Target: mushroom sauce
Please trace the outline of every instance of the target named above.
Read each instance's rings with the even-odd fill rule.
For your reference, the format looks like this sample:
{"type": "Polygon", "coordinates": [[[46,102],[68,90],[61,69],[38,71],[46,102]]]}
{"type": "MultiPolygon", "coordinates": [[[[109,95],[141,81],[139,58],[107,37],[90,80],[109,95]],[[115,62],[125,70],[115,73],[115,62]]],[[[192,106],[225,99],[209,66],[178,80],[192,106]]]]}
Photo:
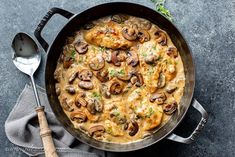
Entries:
{"type": "Polygon", "coordinates": [[[147,137],[166,123],[170,117],[177,109],[184,90],[185,80],[184,70],[182,61],[177,49],[173,44],[167,33],[149,21],[141,18],[120,14],[104,17],[86,24],[76,32],[74,36],[68,38],[67,42],[59,59],[54,75],[57,82],[55,86],[56,92],[61,105],[64,111],[74,125],[75,128],[79,129],[95,139],[106,142],[119,143],[126,143],[140,140],[147,137]]]}

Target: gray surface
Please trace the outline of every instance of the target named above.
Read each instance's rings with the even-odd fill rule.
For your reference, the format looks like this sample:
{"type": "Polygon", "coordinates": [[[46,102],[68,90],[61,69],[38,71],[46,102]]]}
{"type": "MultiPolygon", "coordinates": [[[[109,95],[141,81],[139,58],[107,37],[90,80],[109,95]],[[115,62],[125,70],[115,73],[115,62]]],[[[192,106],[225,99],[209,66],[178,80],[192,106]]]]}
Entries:
{"type": "MultiPolygon", "coordinates": [[[[235,157],[235,69],[235,0],[229,0],[224,1],[216,0],[211,1],[205,0],[167,0],[167,6],[171,11],[175,18],[174,22],[184,35],[190,46],[194,57],[197,70],[195,94],[194,96],[205,108],[210,113],[210,118],[203,132],[195,143],[188,145],[180,144],[165,140],[151,147],[135,152],[123,154],[114,154],[112,155],[131,156],[137,156],[143,153],[147,156],[151,154],[167,156],[189,156],[196,157],[200,156],[227,157],[235,157]]],[[[12,108],[25,84],[29,82],[29,79],[15,68],[11,61],[11,51],[10,44],[13,37],[18,31],[24,31],[32,35],[35,28],[48,9],[55,6],[70,10],[71,12],[78,13],[90,7],[100,3],[109,2],[106,0],[76,0],[69,2],[65,0],[29,0],[25,1],[21,0],[1,0],[0,3],[0,57],[1,61],[0,78],[1,83],[0,88],[0,123],[2,127],[0,129],[0,156],[8,157],[25,156],[7,140],[3,128],[5,120],[12,108]]],[[[191,108],[185,119],[176,131],[179,134],[186,136],[195,126],[199,119],[199,114],[191,108]]],[[[50,42],[66,21],[57,15],[49,24],[44,34],[45,38],[50,42]]],[[[44,52],[43,62],[36,76],[36,82],[43,87],[43,73],[45,57],[44,52]]],[[[146,0],[136,0],[131,2],[142,3],[152,8],[154,7],[150,1],[146,0]]]]}

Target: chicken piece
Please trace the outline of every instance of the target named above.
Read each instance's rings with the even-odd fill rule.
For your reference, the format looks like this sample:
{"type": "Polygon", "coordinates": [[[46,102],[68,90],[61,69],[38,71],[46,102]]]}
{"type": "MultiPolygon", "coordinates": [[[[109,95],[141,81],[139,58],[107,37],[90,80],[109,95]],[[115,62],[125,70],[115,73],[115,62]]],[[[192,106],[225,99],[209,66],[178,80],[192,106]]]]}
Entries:
{"type": "Polygon", "coordinates": [[[147,109],[146,112],[146,119],[144,124],[143,129],[147,131],[147,130],[151,130],[155,128],[161,124],[162,119],[163,115],[163,111],[161,107],[151,107],[147,109]]]}
{"type": "Polygon", "coordinates": [[[115,23],[111,21],[104,26],[98,25],[89,30],[85,32],[84,37],[87,42],[91,44],[93,44],[97,46],[109,48],[114,49],[120,49],[118,48],[125,49],[130,48],[133,44],[133,42],[127,40],[123,37],[121,32],[122,30],[121,26],[120,26],[115,23]]]}

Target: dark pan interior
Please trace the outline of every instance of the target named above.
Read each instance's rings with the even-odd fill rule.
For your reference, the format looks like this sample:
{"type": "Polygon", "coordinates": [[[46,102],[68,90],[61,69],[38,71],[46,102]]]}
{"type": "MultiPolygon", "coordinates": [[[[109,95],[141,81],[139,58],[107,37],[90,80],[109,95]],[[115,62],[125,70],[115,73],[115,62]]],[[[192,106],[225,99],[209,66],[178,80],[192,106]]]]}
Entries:
{"type": "Polygon", "coordinates": [[[165,18],[161,15],[155,11],[146,7],[140,5],[129,3],[121,3],[109,3],[96,6],[81,13],[73,17],[58,34],[48,51],[45,76],[47,96],[52,109],[55,114],[57,118],[65,129],[75,137],[79,140],[83,142],[99,149],[118,152],[129,151],[140,149],[148,146],[152,144],[157,142],[165,137],[174,130],[174,129],[180,122],[182,120],[190,105],[193,93],[195,80],[194,67],[192,57],[190,51],[186,42],[181,34],[175,26],[165,18]],[[67,37],[73,34],[73,32],[79,30],[79,27],[83,25],[87,22],[104,16],[115,14],[116,13],[124,13],[135,16],[141,17],[149,20],[157,25],[168,33],[172,40],[175,45],[178,49],[182,58],[185,70],[186,80],[186,84],[183,96],[180,103],[180,108],[178,112],[174,114],[169,122],[161,128],[149,138],[144,140],[127,144],[114,144],[106,143],[94,140],[78,130],[75,129],[72,124],[63,111],[59,103],[59,101],[55,92],[55,81],[53,78],[53,74],[56,67],[57,61],[62,50],[64,44],[67,37]]]}

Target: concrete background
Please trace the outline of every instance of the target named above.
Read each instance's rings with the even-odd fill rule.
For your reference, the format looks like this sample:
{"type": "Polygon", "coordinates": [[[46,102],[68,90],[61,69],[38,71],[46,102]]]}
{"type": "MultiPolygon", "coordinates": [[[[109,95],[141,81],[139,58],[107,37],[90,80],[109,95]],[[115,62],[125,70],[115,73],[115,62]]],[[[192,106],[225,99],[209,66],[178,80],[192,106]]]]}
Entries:
{"type": "MultiPolygon", "coordinates": [[[[200,136],[195,143],[188,145],[181,144],[165,140],[148,148],[139,151],[128,153],[107,153],[107,156],[143,156],[143,154],[147,156],[176,156],[207,157],[235,157],[235,65],[235,0],[228,0],[224,1],[218,0],[168,0],[166,5],[174,17],[174,24],[178,27],[185,37],[191,47],[196,67],[196,85],[194,97],[203,105],[210,115],[209,121],[200,136]]],[[[0,156],[9,157],[24,157],[24,155],[7,140],[4,130],[4,123],[9,113],[13,107],[21,91],[24,87],[26,83],[29,83],[29,79],[15,68],[11,60],[11,41],[15,34],[20,31],[26,32],[33,36],[33,32],[39,22],[48,10],[52,7],[61,7],[74,13],[78,13],[98,4],[109,2],[109,0],[75,0],[71,1],[61,0],[0,0],[0,61],[1,65],[0,72],[0,126],[0,156]]],[[[191,107],[184,120],[175,132],[183,136],[189,135],[199,121],[200,115],[191,107]]],[[[50,44],[58,31],[67,21],[63,18],[56,15],[44,31],[43,35],[50,44]]],[[[37,84],[44,86],[43,81],[43,72],[46,54],[43,52],[43,60],[41,65],[35,76],[37,84]]],[[[154,9],[154,4],[147,0],[134,0],[129,2],[139,3],[154,9]]]]}

